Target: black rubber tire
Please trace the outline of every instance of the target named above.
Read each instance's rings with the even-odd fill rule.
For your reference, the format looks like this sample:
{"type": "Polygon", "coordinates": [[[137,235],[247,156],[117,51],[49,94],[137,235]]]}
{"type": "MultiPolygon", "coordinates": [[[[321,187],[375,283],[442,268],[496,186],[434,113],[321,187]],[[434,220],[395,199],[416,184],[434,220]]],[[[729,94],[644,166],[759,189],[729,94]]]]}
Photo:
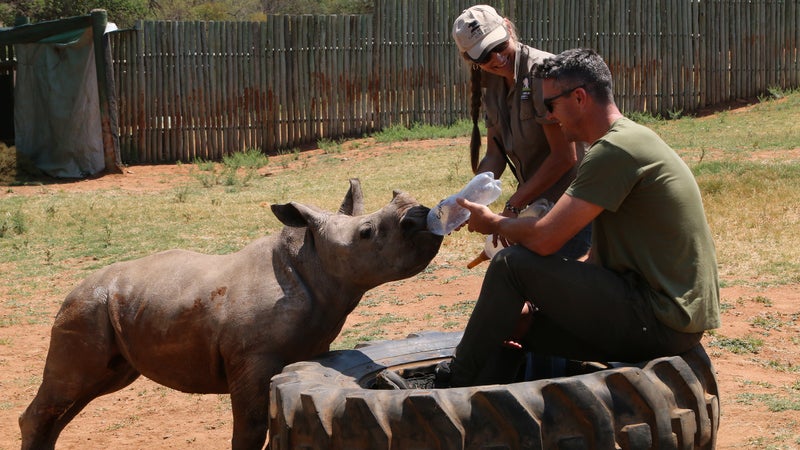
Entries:
{"type": "Polygon", "coordinates": [[[502,385],[441,389],[369,390],[381,370],[404,371],[450,358],[462,333],[424,332],[396,341],[383,341],[352,350],[330,352],[314,360],[289,365],[271,381],[269,442],[271,449],[458,449],[462,448],[523,449],[637,449],[650,448],[711,449],[715,447],[720,414],[716,376],[710,360],[701,345],[680,356],[660,358],[637,365],[628,365],[581,375],[502,385]]]}

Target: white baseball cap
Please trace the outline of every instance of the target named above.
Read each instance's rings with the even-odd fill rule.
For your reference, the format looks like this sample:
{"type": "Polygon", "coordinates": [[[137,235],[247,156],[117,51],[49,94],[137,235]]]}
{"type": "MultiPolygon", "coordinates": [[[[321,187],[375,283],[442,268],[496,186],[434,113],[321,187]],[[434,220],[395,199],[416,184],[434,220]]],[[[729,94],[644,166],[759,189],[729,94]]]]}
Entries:
{"type": "Polygon", "coordinates": [[[478,60],[498,44],[509,39],[509,34],[504,24],[504,20],[493,7],[486,5],[475,5],[463,11],[461,15],[454,22],[452,33],[454,39],[461,53],[465,53],[474,60],[478,60]]]}

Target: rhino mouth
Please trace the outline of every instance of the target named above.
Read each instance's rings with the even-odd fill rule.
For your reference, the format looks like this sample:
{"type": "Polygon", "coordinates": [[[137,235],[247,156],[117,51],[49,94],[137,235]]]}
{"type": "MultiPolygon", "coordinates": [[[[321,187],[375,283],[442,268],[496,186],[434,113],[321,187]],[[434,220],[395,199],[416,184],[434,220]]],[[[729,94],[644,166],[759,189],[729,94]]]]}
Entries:
{"type": "Polygon", "coordinates": [[[408,209],[401,220],[401,226],[406,237],[410,242],[414,248],[414,252],[420,260],[418,265],[410,270],[414,275],[424,269],[437,254],[443,241],[443,236],[433,233],[428,229],[427,220],[427,216],[430,209],[422,205],[418,205],[408,209]]]}
{"type": "Polygon", "coordinates": [[[416,234],[420,233],[425,234],[429,234],[435,236],[428,228],[427,221],[427,216],[430,208],[420,205],[415,205],[408,208],[403,212],[400,221],[400,225],[405,234],[416,234]]]}

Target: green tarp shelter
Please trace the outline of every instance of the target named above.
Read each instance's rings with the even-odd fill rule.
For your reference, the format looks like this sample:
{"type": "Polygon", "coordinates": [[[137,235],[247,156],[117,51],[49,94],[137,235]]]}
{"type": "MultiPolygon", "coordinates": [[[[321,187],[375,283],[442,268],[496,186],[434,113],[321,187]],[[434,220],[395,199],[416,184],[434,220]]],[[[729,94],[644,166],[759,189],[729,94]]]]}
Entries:
{"type": "Polygon", "coordinates": [[[121,166],[117,128],[110,49],[106,33],[116,30],[114,25],[108,23],[105,10],[95,10],[89,15],[53,21],[21,25],[8,29],[0,29],[0,44],[13,44],[16,58],[16,70],[13,105],[15,140],[18,155],[30,161],[39,169],[51,176],[65,178],[80,178],[93,175],[103,171],[119,172],[121,166]]]}

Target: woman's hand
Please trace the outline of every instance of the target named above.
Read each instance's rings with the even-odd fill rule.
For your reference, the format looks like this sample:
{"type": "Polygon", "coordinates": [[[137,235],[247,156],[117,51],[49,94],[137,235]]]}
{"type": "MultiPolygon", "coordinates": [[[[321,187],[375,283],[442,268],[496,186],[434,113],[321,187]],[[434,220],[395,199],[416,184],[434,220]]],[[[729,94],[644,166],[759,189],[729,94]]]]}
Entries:
{"type": "Polygon", "coordinates": [[[520,316],[514,330],[508,340],[504,341],[503,345],[510,348],[522,349],[522,346],[519,341],[524,337],[531,325],[533,319],[533,315],[536,311],[536,307],[530,302],[526,301],[523,305],[520,316]]]}

